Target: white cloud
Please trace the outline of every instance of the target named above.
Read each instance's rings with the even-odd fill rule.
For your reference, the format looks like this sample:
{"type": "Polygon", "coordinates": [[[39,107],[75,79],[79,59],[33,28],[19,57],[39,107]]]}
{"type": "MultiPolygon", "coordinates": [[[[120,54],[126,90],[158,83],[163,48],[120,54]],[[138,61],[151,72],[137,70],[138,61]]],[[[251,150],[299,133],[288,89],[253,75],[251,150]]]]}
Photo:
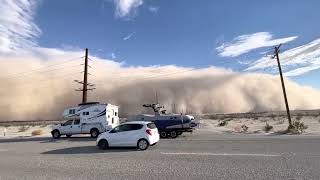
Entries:
{"type": "Polygon", "coordinates": [[[38,2],[37,0],[2,0],[0,4],[0,52],[5,53],[9,53],[15,50],[28,48],[32,46],[36,45],[35,38],[39,36],[41,32],[37,25],[33,21],[33,15],[38,2]]]}
{"type": "Polygon", "coordinates": [[[127,17],[131,15],[136,12],[136,9],[143,4],[143,0],[114,0],[114,2],[116,6],[116,16],[121,17],[127,17]]]}
{"type": "Polygon", "coordinates": [[[150,12],[157,13],[159,9],[159,7],[151,6],[149,6],[148,9],[150,12]]]}
{"type": "Polygon", "coordinates": [[[124,41],[128,40],[136,33],[134,32],[133,32],[129,34],[124,37],[123,38],[124,41]]]}
{"type": "MultiPolygon", "coordinates": [[[[279,54],[280,60],[282,65],[286,76],[296,76],[301,75],[310,71],[315,70],[320,68],[320,39],[316,39],[316,40],[301,46],[287,50],[279,54]]],[[[270,57],[263,57],[259,59],[250,64],[249,66],[246,70],[254,71],[257,70],[264,70],[268,68],[273,68],[277,66],[276,61],[275,59],[271,59],[270,57]]]]}
{"type": "Polygon", "coordinates": [[[230,43],[226,43],[216,48],[216,49],[219,53],[220,56],[225,57],[235,57],[249,52],[255,49],[261,48],[264,47],[268,47],[277,45],[281,43],[286,43],[292,41],[297,38],[297,36],[293,36],[285,38],[276,39],[272,39],[272,35],[268,32],[258,32],[258,33],[243,35],[237,37],[231,42],[230,43]]]}

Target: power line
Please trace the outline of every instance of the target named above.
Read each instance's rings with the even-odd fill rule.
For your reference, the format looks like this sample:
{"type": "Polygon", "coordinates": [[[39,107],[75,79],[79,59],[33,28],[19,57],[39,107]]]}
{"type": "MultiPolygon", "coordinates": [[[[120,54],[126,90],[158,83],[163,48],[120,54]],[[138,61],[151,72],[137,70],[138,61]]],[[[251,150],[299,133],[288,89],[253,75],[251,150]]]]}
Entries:
{"type": "Polygon", "coordinates": [[[22,75],[29,74],[34,72],[38,72],[38,70],[46,69],[47,68],[57,66],[63,64],[69,63],[75,61],[75,60],[79,60],[79,57],[75,58],[74,58],[66,60],[61,63],[58,63],[54,64],[39,68],[32,69],[28,71],[18,73],[14,74],[12,74],[6,77],[7,78],[11,78],[9,79],[13,78],[18,75],[22,75]]]}

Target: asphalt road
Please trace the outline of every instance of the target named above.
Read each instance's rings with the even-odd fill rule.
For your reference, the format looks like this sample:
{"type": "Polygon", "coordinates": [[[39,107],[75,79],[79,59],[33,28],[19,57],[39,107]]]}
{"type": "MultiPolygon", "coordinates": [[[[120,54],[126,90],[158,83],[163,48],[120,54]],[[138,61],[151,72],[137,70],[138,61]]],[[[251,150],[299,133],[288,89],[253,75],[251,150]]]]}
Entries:
{"type": "Polygon", "coordinates": [[[95,141],[90,138],[62,138],[58,140],[46,138],[0,139],[0,179],[78,179],[192,179],[320,179],[320,137],[314,136],[268,136],[246,135],[214,135],[199,132],[176,139],[161,140],[159,144],[145,151],[138,151],[132,148],[114,149],[103,151],[95,148],[95,141]]]}

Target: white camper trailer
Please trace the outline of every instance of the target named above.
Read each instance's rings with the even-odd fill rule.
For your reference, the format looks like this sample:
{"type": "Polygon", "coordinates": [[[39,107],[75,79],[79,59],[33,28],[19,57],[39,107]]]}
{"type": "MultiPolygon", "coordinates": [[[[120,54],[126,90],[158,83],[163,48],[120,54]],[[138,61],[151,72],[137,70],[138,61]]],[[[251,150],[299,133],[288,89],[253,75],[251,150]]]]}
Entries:
{"type": "Polygon", "coordinates": [[[53,138],[58,138],[62,135],[69,137],[75,134],[91,134],[91,137],[97,137],[101,133],[106,131],[118,125],[119,123],[118,110],[118,106],[110,104],[101,104],[96,102],[80,104],[78,105],[80,106],[68,108],[64,110],[63,115],[65,122],[53,127],[51,134],[52,134],[53,138]]]}

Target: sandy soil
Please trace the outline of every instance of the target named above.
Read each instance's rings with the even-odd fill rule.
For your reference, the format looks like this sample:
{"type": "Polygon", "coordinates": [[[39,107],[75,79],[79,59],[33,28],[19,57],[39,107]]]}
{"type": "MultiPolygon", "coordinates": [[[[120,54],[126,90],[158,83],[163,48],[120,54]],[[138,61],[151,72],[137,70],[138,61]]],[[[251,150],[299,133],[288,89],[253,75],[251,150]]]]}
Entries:
{"type": "MultiPolygon", "coordinates": [[[[257,134],[264,135],[273,134],[286,129],[288,125],[287,119],[284,115],[280,117],[276,117],[242,118],[231,118],[209,119],[200,119],[200,128],[197,130],[214,134],[233,133],[238,133],[257,134]],[[274,127],[269,132],[265,132],[264,129],[267,123],[274,127]],[[218,125],[220,121],[227,121],[227,125],[223,126],[218,125]],[[242,124],[248,127],[247,131],[243,133],[242,124]]],[[[44,126],[18,126],[0,127],[0,138],[23,137],[32,137],[32,131],[40,129],[43,131],[43,134],[38,136],[51,136],[51,125],[44,126]],[[4,130],[6,127],[6,136],[4,136],[4,130]]],[[[309,127],[302,134],[309,135],[320,135],[320,116],[304,116],[302,117],[293,117],[292,120],[294,121],[298,119],[309,127]]]]}

